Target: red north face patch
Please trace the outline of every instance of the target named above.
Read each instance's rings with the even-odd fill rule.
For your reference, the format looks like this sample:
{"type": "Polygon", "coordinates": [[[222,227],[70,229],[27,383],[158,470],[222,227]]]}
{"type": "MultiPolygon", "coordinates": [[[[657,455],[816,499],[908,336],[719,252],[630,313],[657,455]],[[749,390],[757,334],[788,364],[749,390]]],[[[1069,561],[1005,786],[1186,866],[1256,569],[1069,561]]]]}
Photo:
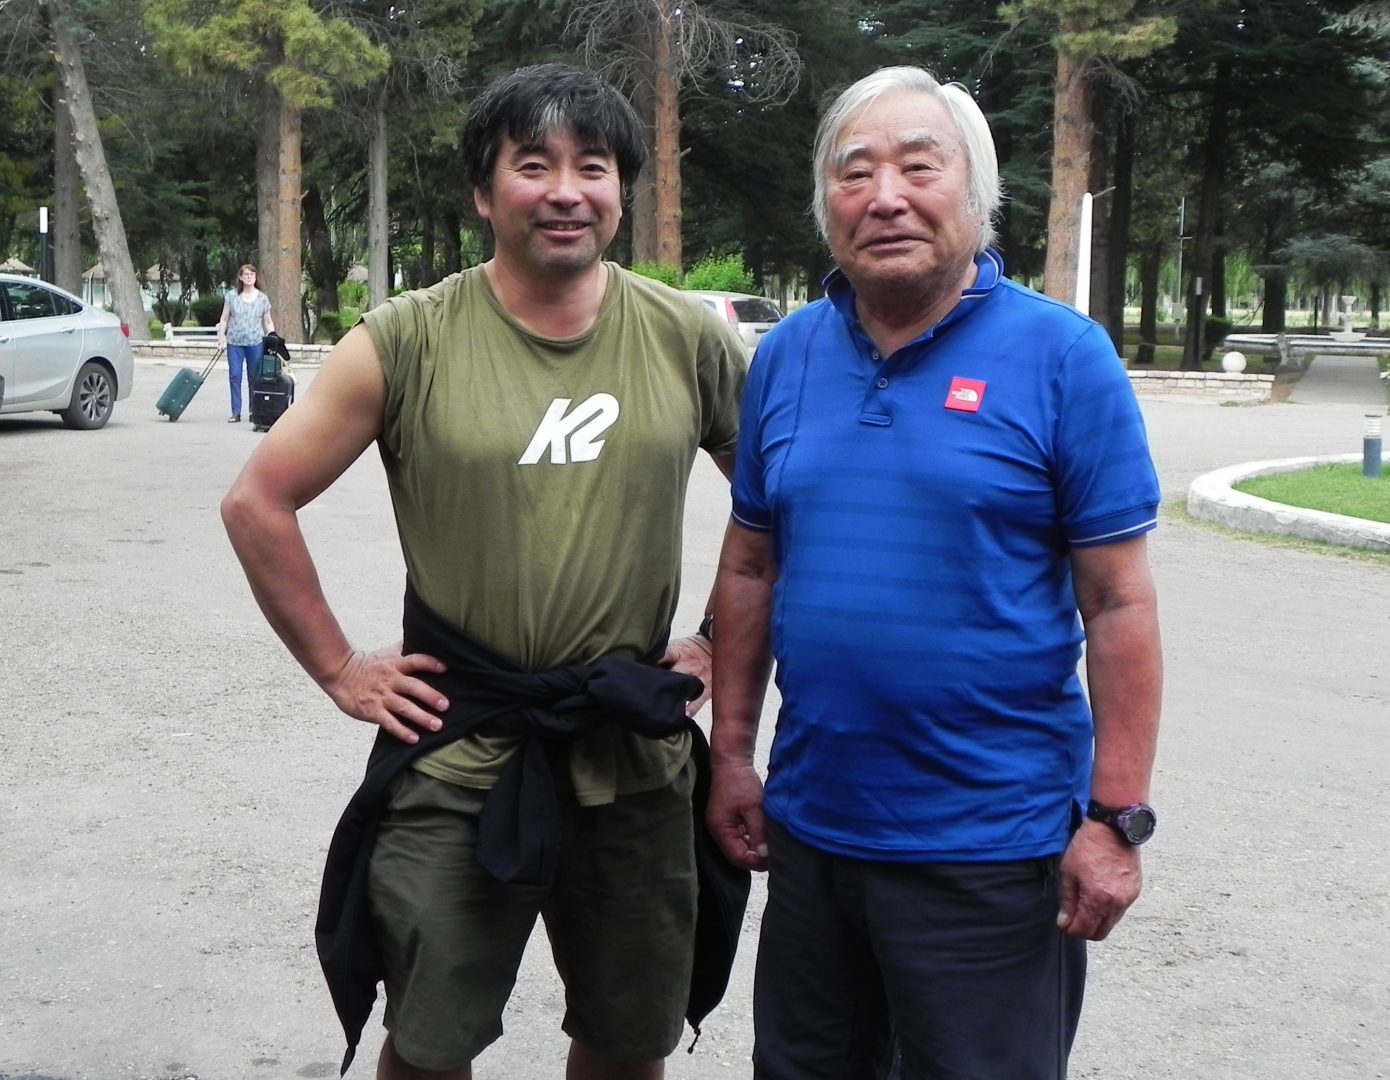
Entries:
{"type": "Polygon", "coordinates": [[[978,411],[986,389],[986,382],[960,377],[953,377],[945,403],[947,409],[972,412],[978,411]]]}

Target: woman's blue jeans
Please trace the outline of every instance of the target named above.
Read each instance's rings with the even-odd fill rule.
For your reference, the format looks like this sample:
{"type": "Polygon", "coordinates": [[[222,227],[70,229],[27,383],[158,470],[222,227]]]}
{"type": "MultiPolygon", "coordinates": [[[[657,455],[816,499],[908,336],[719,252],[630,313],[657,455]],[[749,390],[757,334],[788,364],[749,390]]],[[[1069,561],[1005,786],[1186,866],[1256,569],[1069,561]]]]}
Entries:
{"type": "Polygon", "coordinates": [[[237,345],[228,343],[227,350],[229,370],[231,415],[239,416],[243,415],[242,380],[244,367],[247,387],[247,398],[249,402],[254,381],[259,373],[260,363],[263,353],[263,342],[250,345],[237,345]]]}

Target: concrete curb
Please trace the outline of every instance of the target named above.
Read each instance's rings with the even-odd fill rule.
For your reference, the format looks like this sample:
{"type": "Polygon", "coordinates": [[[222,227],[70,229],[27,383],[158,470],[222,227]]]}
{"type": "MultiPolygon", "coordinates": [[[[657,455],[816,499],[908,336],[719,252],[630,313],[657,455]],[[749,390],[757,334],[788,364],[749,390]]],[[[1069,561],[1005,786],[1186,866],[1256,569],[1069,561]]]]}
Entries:
{"type": "Polygon", "coordinates": [[[1187,509],[1194,517],[1244,531],[1268,534],[1293,536],[1346,546],[1378,551],[1390,551],[1390,524],[1377,522],[1277,503],[1234,490],[1232,485],[1247,478],[1305,469],[1324,464],[1360,462],[1364,457],[1358,453],[1330,456],[1302,457],[1229,466],[1200,476],[1189,487],[1187,509]]]}

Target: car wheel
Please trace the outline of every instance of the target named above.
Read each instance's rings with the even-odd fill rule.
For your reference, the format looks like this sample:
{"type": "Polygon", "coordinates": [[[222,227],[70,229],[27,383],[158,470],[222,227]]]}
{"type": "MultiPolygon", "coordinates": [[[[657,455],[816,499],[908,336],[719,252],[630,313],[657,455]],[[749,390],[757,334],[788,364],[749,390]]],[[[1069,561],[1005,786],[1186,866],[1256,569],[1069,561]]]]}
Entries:
{"type": "Polygon", "coordinates": [[[98,362],[88,362],[80,370],[70,406],[60,413],[63,423],[70,428],[85,430],[97,429],[105,425],[113,412],[116,391],[110,372],[98,362]]]}

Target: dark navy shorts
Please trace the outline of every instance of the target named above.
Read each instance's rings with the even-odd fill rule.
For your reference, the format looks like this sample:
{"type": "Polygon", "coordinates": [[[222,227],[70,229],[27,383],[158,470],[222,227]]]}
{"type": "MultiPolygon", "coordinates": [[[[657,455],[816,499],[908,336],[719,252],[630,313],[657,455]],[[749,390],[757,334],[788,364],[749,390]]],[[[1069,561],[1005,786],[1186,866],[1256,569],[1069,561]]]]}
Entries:
{"type": "Polygon", "coordinates": [[[762,920],[754,992],[754,1075],[757,1080],[879,1080],[1063,1080],[1080,1013],[1085,980],[1086,944],[1057,930],[1060,856],[999,863],[906,864],[864,861],[821,852],[769,821],[768,899],[762,920]]]}

